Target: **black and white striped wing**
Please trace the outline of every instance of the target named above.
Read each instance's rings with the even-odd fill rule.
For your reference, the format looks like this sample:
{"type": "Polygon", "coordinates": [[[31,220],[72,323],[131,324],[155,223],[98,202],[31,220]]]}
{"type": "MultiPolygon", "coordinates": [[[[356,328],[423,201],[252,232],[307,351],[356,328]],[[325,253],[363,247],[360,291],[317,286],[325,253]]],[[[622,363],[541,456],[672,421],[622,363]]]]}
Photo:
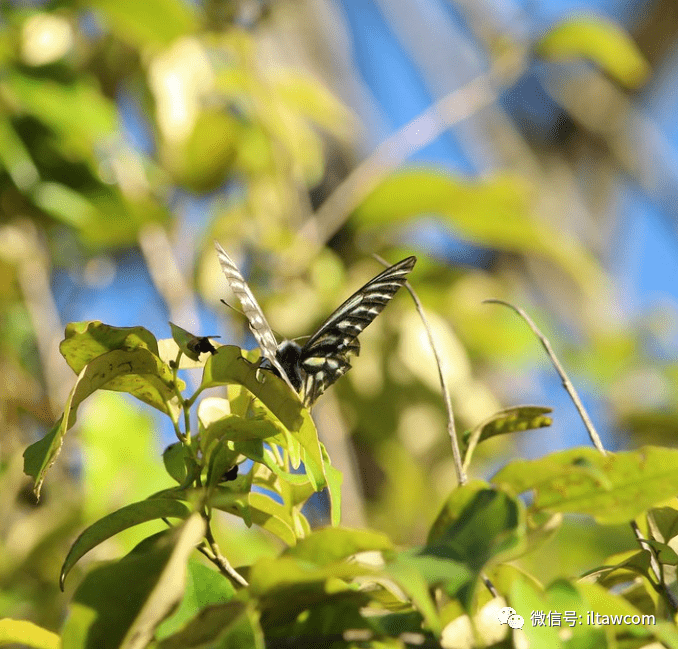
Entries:
{"type": "Polygon", "coordinates": [[[303,347],[298,361],[304,374],[303,391],[304,405],[309,406],[332,384],[350,369],[349,356],[359,354],[360,348],[358,336],[379,314],[404,284],[408,274],[415,265],[416,257],[411,256],[388,268],[368,282],[335,310],[303,347]]]}
{"type": "Polygon", "coordinates": [[[271,363],[290,387],[294,389],[285,371],[278,361],[276,354],[278,343],[255,297],[235,264],[218,242],[215,241],[218,259],[229,286],[238,299],[244,314],[248,321],[250,329],[261,350],[262,356],[271,363]]]}

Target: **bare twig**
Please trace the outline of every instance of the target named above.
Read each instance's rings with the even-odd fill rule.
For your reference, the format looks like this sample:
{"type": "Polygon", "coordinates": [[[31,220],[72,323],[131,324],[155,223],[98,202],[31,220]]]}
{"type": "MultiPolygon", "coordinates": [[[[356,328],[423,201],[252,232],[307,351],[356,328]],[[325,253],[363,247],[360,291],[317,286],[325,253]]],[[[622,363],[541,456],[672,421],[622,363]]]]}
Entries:
{"type": "Polygon", "coordinates": [[[246,587],[250,584],[233,568],[228,560],[222,555],[218,545],[214,537],[209,522],[207,524],[205,537],[206,537],[209,548],[214,558],[209,558],[218,566],[220,570],[234,581],[240,585],[246,587]]]}
{"type": "Polygon", "coordinates": [[[503,305],[513,310],[522,317],[534,333],[539,339],[547,353],[562,381],[563,386],[572,400],[579,414],[582,419],[593,444],[600,453],[607,455],[605,450],[598,434],[583,405],[577,392],[555,354],[548,340],[525,311],[521,308],[510,303],[499,299],[491,298],[483,301],[483,303],[491,303],[503,305]]]}
{"type": "MultiPolygon", "coordinates": [[[[431,349],[434,355],[437,367],[448,420],[447,425],[448,433],[450,437],[458,483],[463,486],[467,481],[467,477],[462,462],[454,420],[454,415],[447,381],[443,367],[443,363],[429,323],[424,312],[423,306],[416,293],[410,283],[406,280],[405,285],[414,302],[418,313],[424,326],[431,349]]],[[[378,255],[373,253],[373,257],[387,267],[391,265],[378,255]]]]}
{"type": "Polygon", "coordinates": [[[492,71],[478,77],[444,96],[384,141],[340,183],[329,197],[306,223],[299,233],[289,253],[289,259],[307,258],[315,254],[324,243],[339,230],[349,215],[386,175],[406,161],[410,156],[433,141],[451,127],[495,102],[497,94],[493,87],[494,77],[492,71]]]}
{"type": "Polygon", "coordinates": [[[33,328],[37,349],[42,364],[49,404],[53,414],[61,411],[67,395],[74,382],[73,376],[59,353],[59,341],[64,331],[50,286],[50,273],[48,253],[40,239],[34,225],[29,220],[20,220],[1,228],[0,237],[11,244],[12,254],[17,267],[17,279],[33,328]]]}

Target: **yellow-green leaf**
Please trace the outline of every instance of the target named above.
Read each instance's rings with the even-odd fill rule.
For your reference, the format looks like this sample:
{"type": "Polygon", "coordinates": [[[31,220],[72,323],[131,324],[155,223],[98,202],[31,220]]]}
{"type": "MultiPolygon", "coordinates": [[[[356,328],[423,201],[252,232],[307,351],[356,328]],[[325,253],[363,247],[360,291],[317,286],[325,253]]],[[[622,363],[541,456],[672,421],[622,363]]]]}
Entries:
{"type": "Polygon", "coordinates": [[[58,635],[40,627],[31,622],[22,620],[16,620],[7,618],[0,620],[0,647],[8,645],[15,645],[17,644],[34,649],[60,649],[61,643],[58,635]]]}
{"type": "Polygon", "coordinates": [[[535,46],[535,53],[544,58],[557,61],[579,58],[585,58],[592,61],[621,84],[628,88],[635,89],[642,85],[647,79],[650,73],[649,64],[627,32],[614,22],[598,17],[588,16],[574,19],[564,20],[551,29],[547,33],[535,46]]]}
{"type": "Polygon", "coordinates": [[[604,456],[593,448],[575,448],[551,454],[535,460],[519,460],[509,463],[493,477],[492,482],[518,494],[528,490],[534,490],[533,510],[551,512],[573,512],[592,515],[599,523],[613,524],[628,521],[649,508],[665,503],[678,492],[678,450],[651,446],[645,446],[635,451],[623,452],[604,456]]]}
{"type": "Polygon", "coordinates": [[[392,174],[380,183],[355,210],[354,217],[360,225],[384,226],[429,215],[438,215],[446,218],[461,236],[478,243],[502,250],[525,254],[538,254],[558,265],[573,277],[587,293],[602,279],[602,272],[591,255],[574,239],[566,235],[562,230],[536,218],[532,211],[532,193],[528,184],[521,178],[514,176],[503,176],[477,181],[456,177],[442,170],[433,168],[412,168],[392,174]]]}

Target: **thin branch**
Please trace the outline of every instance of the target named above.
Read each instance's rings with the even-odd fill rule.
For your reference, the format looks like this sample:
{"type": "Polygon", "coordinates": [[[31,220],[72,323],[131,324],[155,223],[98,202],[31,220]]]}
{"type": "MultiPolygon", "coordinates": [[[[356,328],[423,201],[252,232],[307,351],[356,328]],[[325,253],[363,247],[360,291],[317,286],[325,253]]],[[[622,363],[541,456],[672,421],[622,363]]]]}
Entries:
{"type": "Polygon", "coordinates": [[[241,586],[246,587],[250,584],[233,568],[228,560],[222,555],[218,545],[214,537],[208,521],[205,535],[213,557],[212,561],[218,566],[221,571],[241,586]]]}
{"type": "MultiPolygon", "coordinates": [[[[426,332],[429,343],[435,359],[438,371],[441,388],[447,414],[447,428],[451,443],[453,453],[454,463],[458,482],[461,486],[467,482],[467,477],[462,462],[454,420],[454,416],[447,379],[443,370],[443,362],[429,323],[424,311],[423,306],[416,293],[410,283],[406,280],[405,285],[413,300],[426,332]]],[[[387,267],[391,265],[378,255],[373,253],[373,257],[387,267]]]]}
{"type": "Polygon", "coordinates": [[[553,351],[549,341],[539,329],[527,313],[521,308],[500,299],[491,298],[483,301],[483,303],[491,303],[503,305],[513,310],[524,319],[533,332],[539,339],[562,381],[562,385],[572,400],[586,428],[590,438],[593,444],[599,452],[605,455],[607,454],[597,432],[584,407],[578,394],[561,364],[553,351]]]}
{"type": "Polygon", "coordinates": [[[338,231],[351,213],[385,176],[405,162],[409,157],[432,142],[448,129],[495,102],[498,94],[494,89],[495,73],[491,71],[479,76],[444,96],[377,146],[373,153],[356,167],[336,188],[299,232],[289,255],[290,259],[306,258],[314,255],[325,242],[338,231]]]}

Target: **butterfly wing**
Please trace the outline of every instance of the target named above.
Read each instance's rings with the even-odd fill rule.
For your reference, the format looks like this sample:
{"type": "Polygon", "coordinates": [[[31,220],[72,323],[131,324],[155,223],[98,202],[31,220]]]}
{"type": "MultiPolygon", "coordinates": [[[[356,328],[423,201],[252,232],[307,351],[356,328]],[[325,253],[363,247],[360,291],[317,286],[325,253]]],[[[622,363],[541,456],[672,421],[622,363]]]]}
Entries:
{"type": "Polygon", "coordinates": [[[358,354],[360,349],[358,336],[377,316],[405,283],[407,275],[415,265],[416,257],[411,256],[388,268],[368,282],[334,311],[302,348],[299,363],[304,373],[303,395],[304,405],[309,406],[332,384],[350,369],[349,356],[358,354]]]}
{"type": "Polygon", "coordinates": [[[276,354],[278,343],[255,297],[235,264],[218,242],[214,241],[220,265],[228,283],[231,289],[238,299],[244,314],[248,321],[250,329],[261,350],[262,356],[271,363],[290,387],[294,389],[285,371],[278,361],[276,354]]]}

